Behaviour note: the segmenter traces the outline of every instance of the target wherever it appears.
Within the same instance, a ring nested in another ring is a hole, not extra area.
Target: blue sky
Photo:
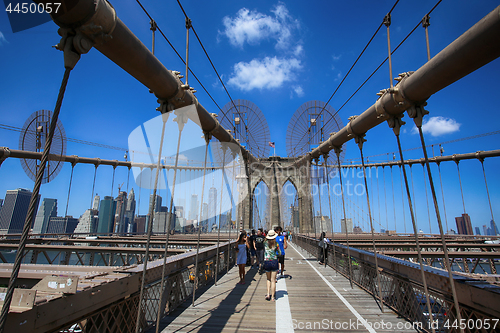
[[[328,99],[394,3],[390,1],[290,1],[286,2],[252,1],[182,1],[184,7],[233,98],[250,100],[262,110],[269,126],[271,138],[276,144],[276,155],[286,156],[286,130],[293,113],[306,101]],[[128,136],[136,127],[157,115],[156,100],[147,89],[93,48],[89,53],[83,56],[71,75],[60,117],[68,137],[113,146],[126,148]],[[0,124],[21,127],[34,111],[42,109],[53,110],[64,68],[62,54],[50,46],[58,43],[57,26],[52,22],[21,32],[13,34],[6,15],[2,10],[0,19]],[[429,98],[426,132],[427,144],[433,144],[498,130],[499,116],[496,100],[500,63],[498,59]],[[431,56],[436,54],[497,6],[498,2],[490,0],[473,2],[444,0],[433,12],[429,29]],[[384,26],[330,103],[335,110],[340,107],[387,55],[387,34]],[[474,226],[483,226],[490,218],[480,163],[476,161],[463,161],[460,165],[467,209]],[[180,53],[184,56],[185,44],[184,18],[176,1],[143,0],[142,3]],[[391,41],[393,49],[437,2],[436,1],[401,1],[392,12]],[[424,30],[420,26],[393,56],[393,78],[399,73],[417,69],[427,61]],[[190,66],[222,109],[229,100],[198,43],[191,33]],[[377,92],[389,86],[388,67],[386,63],[338,114],[345,124],[349,116],[361,113],[375,102]],[[147,46],[152,47],[149,20],[135,0],[112,1],[118,16]],[[67,214],[79,217],[90,204],[93,166],[77,165]],[[397,151],[395,137],[385,123],[366,134],[365,155],[372,161],[387,160],[388,156],[373,156]],[[463,212],[455,163],[442,164],[448,222]],[[6,190],[21,187],[32,189],[33,183],[24,173],[18,160],[8,159],[0,168],[0,198],[4,196]],[[54,181],[42,187],[42,197],[56,197],[59,202],[59,215],[64,213],[71,166],[66,165]],[[498,148],[498,134],[481,138],[445,145],[445,154],[464,153]],[[123,160],[124,152],[68,142],[67,155]],[[184,66],[161,36],[157,34],[156,55],[168,69],[185,72]],[[485,166],[494,206],[500,200],[498,158],[486,160]],[[103,196],[111,194],[112,167],[101,167],[98,171],[96,191]],[[420,142],[408,120],[401,137],[404,149],[418,147]],[[18,149],[19,133],[0,128],[0,146]],[[209,112],[220,112],[194,79],[190,76],[190,84],[197,89],[197,97]],[[421,186],[415,192],[420,216],[426,216],[425,195]],[[117,195],[117,185],[127,181],[127,170],[118,168],[116,172],[113,195]],[[359,159],[359,151],[352,141],[346,145],[346,159]],[[406,152],[405,158],[421,158],[421,149]],[[415,170],[415,183],[423,184],[422,169]],[[389,211],[388,216],[389,224],[394,223],[391,212],[392,199],[388,199]],[[419,225],[425,232],[430,228],[424,219]],[[385,208],[382,200],[381,218],[384,222]],[[386,169],[387,188],[392,186]],[[141,214],[147,209],[143,198]]]

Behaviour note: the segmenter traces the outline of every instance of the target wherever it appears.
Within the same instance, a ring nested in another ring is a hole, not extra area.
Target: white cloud
[[[304,96],[304,92],[302,87],[300,86],[293,86],[292,88],[294,92],[295,92],[298,97],[302,97]]]
[[[295,49],[293,53],[296,57],[300,56],[303,52],[303,48],[302,44],[298,44]]]
[[[274,88],[281,87],[284,82],[293,80],[294,76],[293,70],[301,69],[302,67],[299,60],[295,58],[287,59],[282,59],[266,57],[262,60],[253,59],[251,62],[240,62],[235,64],[233,70],[234,72],[228,81],[228,84],[235,86],[244,91],[249,91],[253,89]]]
[[[332,55],[333,60],[336,61],[340,60],[341,56],[342,55],[334,55],[336,54]]]
[[[8,42],[1,31],[0,32],[0,45],[1,47],[4,43],[8,43]]]
[[[223,18],[223,22],[225,29],[223,32],[219,32],[227,37],[232,45],[242,47],[246,43],[253,45],[259,44],[261,40],[271,38],[276,40],[275,48],[282,50],[289,48],[293,36],[292,31],[300,27],[299,23],[291,17],[284,3],[278,3],[271,12],[275,15],[268,15],[255,11],[251,11],[246,8],[241,8],[236,14],[234,18],[227,16]]]
[[[457,123],[455,119],[447,118],[440,116],[435,117],[430,117],[426,122],[425,119],[422,128],[423,132],[431,135],[435,137],[438,136],[455,132],[459,131],[461,124]],[[418,133],[417,127],[414,127],[412,133]]]

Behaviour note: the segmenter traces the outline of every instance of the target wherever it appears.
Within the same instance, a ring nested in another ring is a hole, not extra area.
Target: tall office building
[[[7,190],[3,206],[0,212],[0,228],[2,232],[10,234],[15,233],[21,233],[23,229],[28,210],[30,199],[31,201],[32,192],[26,189],[18,189],[14,190]],[[38,195],[35,208],[35,212],[38,208],[40,195]],[[32,228],[36,217],[33,216],[31,223]]]
[[[97,230],[98,216],[98,211],[96,210],[91,209],[87,209],[81,217],[79,218],[78,223],[74,231],[75,234],[87,234],[91,234],[96,232]]]
[[[209,189],[208,211],[208,224],[209,232],[213,229],[216,224],[217,210],[217,190],[214,186]]]
[[[101,234],[108,234],[113,232],[114,220],[116,207],[116,203],[111,196],[105,196],[103,200],[101,200],[100,205],[97,232]]]
[[[132,188],[129,193],[127,198],[127,202],[125,212],[125,223],[127,226],[127,232],[131,232],[131,225],[133,224],[134,220],[136,206],[135,195],[133,188]]]
[[[97,211],[99,210],[100,200],[100,196],[97,194],[96,194],[93,200],[93,202],[92,209]]]
[[[153,214],[160,211],[162,203],[162,198],[160,195],[156,195],[155,204],[153,211]],[[151,213],[151,208],[153,204],[153,194],[151,194],[150,197],[148,215],[150,211]]]
[[[353,231],[353,223],[351,218],[346,218],[348,219],[341,219],[341,232],[344,233],[346,232],[346,228],[347,226],[347,231],[348,233],[352,233]]]
[[[480,228],[479,227],[475,227],[475,231],[476,235],[481,235]]]
[[[491,220],[490,222],[490,226],[492,233],[491,235],[495,235],[494,236],[499,234],[498,228],[494,220]]]
[[[119,233],[121,234],[126,232],[127,231],[127,227],[125,221],[125,217],[127,201],[127,196],[126,192],[122,191],[115,200],[116,208],[115,207],[114,229],[114,233]]]
[[[73,216],[59,217],[51,217],[47,226],[47,234],[72,234],[74,231],[78,223],[78,219],[71,217]]]
[[[1,209],[3,205],[4,199],[0,199],[0,209]]]
[[[57,199],[44,198],[36,216],[34,225],[33,230],[33,234],[43,234],[47,233],[47,229],[50,217],[57,217]]]
[[[457,227],[458,234],[469,235],[473,235],[473,231],[470,217],[468,214],[464,213],[461,217],[457,217],[455,218]]]
[[[193,220],[197,220],[198,218],[199,210],[198,195],[196,194],[192,194],[191,199],[189,213],[187,217],[188,219]]]

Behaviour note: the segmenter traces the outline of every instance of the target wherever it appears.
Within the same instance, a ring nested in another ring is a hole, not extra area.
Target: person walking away
[[[252,229],[250,238],[249,236],[249,241],[250,257],[250,261],[251,269],[255,267],[253,266],[255,261],[256,255],[255,243],[256,233],[255,229]]]
[[[319,253],[318,258],[319,264],[322,265],[325,263],[323,262],[327,262],[328,252],[328,245],[329,241],[327,237],[326,239],[326,233],[324,232],[322,232],[320,237],[320,241],[318,245],[318,249]]]
[[[281,276],[279,277],[283,277],[284,268],[285,252],[285,251],[287,247],[287,241],[283,234],[282,233],[282,229],[279,225],[275,230],[278,236],[276,237],[276,241],[279,247],[280,253],[280,255],[278,255],[278,261],[280,266],[280,270],[278,272]]]
[[[236,252],[237,250],[237,263],[239,271],[239,277],[240,279],[239,284],[245,284],[245,268],[247,260],[247,248],[248,246],[246,234],[245,232],[242,232],[238,238]]]
[[[263,268],[266,272],[267,282],[267,293],[265,299],[275,301],[276,283],[276,275],[278,270],[278,266],[277,251],[279,251],[279,247],[276,241],[277,234],[272,230],[267,233],[266,240],[264,243],[264,257]]]
[[[264,261],[264,251],[265,251],[264,247],[264,243],[266,239],[267,238],[263,235],[262,228],[258,228],[257,234],[254,239],[254,246],[256,253],[256,262],[257,266],[259,269],[259,273],[262,273],[262,265]]]

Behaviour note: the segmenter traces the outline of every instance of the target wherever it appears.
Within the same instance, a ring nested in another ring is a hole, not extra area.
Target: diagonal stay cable
[[[244,126],[247,127],[245,121],[241,115],[234,101],[229,93],[216,68],[206,50],[193,25],[191,23],[191,28],[204,52],[207,58],[215,72],[225,91],[243,123]],[[189,18],[182,5],[179,0],[176,1],[179,5],[186,19],[188,19]],[[222,113],[225,118],[229,121],[230,121],[226,114],[221,110]],[[246,132],[249,133],[252,138],[255,142],[257,142],[253,137],[252,133],[250,132]],[[260,153],[260,147],[256,147],[259,151]]]
[[[189,71],[207,94],[217,107],[218,109],[222,111],[220,107],[205,87],[189,67]],[[158,30],[170,46],[182,62],[184,64],[186,63],[185,62],[181,55],[178,52],[163,32],[159,26],[156,26]],[[144,7],[139,0],[135,0],[143,10],[150,20],[153,20],[152,16],[149,13]]]
[[[382,21],[379,26],[376,30],[357,58],[352,65],[330,97],[323,107],[317,117],[321,117],[322,114],[325,109],[329,104],[331,100],[339,89],[361,57],[364,53],[375,37],[378,33],[381,28],[384,24]],[[398,4],[399,0],[396,0],[396,1],[393,6],[389,12],[389,15],[393,11],[396,5]],[[308,133],[305,133],[299,141],[304,137]],[[322,127],[323,130],[326,125],[326,122]],[[338,111],[333,115],[335,116],[338,112]]]
[[[334,116],[339,113],[342,108],[353,98],[356,94],[369,80],[385,63],[388,59],[390,57],[386,57],[385,59],[371,74],[357,89],[343,104],[335,113]],[[391,53],[391,55],[395,53],[399,48],[413,33],[420,25],[422,21],[419,21],[413,29],[408,34],[396,47]],[[426,15],[430,15],[435,8],[440,4],[442,0],[439,0],[436,4]],[[324,124],[322,128],[324,128],[333,118],[329,118]]]

